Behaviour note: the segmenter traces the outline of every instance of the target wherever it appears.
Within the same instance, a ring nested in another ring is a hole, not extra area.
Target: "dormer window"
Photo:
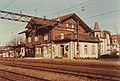
[[[70,26],[68,25],[70,24],[66,23],[66,27]]]

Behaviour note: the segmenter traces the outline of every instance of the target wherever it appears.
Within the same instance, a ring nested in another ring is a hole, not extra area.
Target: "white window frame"
[[[44,40],[48,40],[48,34],[44,34]]]
[[[70,24],[66,23],[66,27],[70,26],[68,25]]]
[[[71,27],[71,29],[74,29],[74,24],[72,24]]]
[[[84,45],[84,53],[87,54],[88,54],[88,45]]]
[[[60,38],[63,39],[64,39],[64,33],[60,33]]]
[[[42,52],[41,48],[37,47],[35,48],[36,54],[42,54]]]
[[[28,42],[31,42],[32,40],[32,38],[30,37],[28,37]]]
[[[35,41],[39,41],[39,36],[35,36]]]
[[[39,54],[39,48],[35,48],[36,54]]]

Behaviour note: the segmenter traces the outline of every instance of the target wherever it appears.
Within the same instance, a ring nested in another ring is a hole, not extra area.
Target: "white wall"
[[[96,43],[92,43],[80,42],[80,57],[83,58],[98,58],[98,44]],[[87,54],[86,54],[84,49],[85,47],[83,46],[87,45],[88,47]],[[95,47],[95,51],[94,49],[95,53],[94,55],[92,52],[93,51],[92,48],[93,44]]]
[[[98,43],[94,43],[84,42],[80,42],[79,45],[80,45],[79,48],[80,53],[79,57],[82,58],[98,58]],[[55,53],[54,57],[58,56],[56,57],[62,57],[61,52],[61,47],[59,46],[64,45],[64,53],[66,53],[65,46],[68,45],[68,58],[73,59],[75,57],[77,57],[77,53],[76,55],[77,51],[77,42],[74,42],[72,41],[68,43],[54,44],[55,48]],[[88,50],[88,54],[85,54],[84,47],[86,44],[88,47],[87,52]],[[92,52],[92,48],[93,44],[95,47],[95,51],[94,49],[95,53],[94,55]]]

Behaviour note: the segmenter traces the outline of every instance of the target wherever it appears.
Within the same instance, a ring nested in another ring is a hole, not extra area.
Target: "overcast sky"
[[[0,0],[0,10],[10,11],[20,13],[21,10],[23,14],[37,16],[37,17],[41,17],[45,16],[48,18],[53,18],[64,15],[72,13],[76,13],[79,17],[83,19],[89,27],[93,29],[95,21],[99,21],[100,27],[100,29],[104,30],[108,30],[109,31],[113,34],[115,34],[115,27],[120,33],[120,0]],[[20,32],[24,30],[24,28],[27,23],[15,22],[14,21],[2,20],[0,18],[0,45],[2,45],[7,42],[14,37]],[[81,7],[84,7],[85,11],[84,10],[83,12]]]

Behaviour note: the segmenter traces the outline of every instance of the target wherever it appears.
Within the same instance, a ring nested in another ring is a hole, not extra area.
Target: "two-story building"
[[[112,45],[112,38],[110,32],[105,30],[101,30],[100,31],[98,22],[95,22],[94,29],[94,36],[99,38],[100,41],[99,46],[99,56],[102,55],[107,54],[111,54],[112,48],[111,49]]]
[[[98,58],[98,49],[99,41],[98,37],[94,37],[94,35],[93,30],[89,27],[88,26],[83,20],[76,15],[77,14],[71,13],[73,14],[70,14],[56,18],[51,20],[42,18],[32,18],[26,27],[26,30],[22,32],[19,33],[25,33],[26,35],[26,52],[25,56],[28,57],[34,57],[51,58],[71,58],[69,59],[78,58]]]

